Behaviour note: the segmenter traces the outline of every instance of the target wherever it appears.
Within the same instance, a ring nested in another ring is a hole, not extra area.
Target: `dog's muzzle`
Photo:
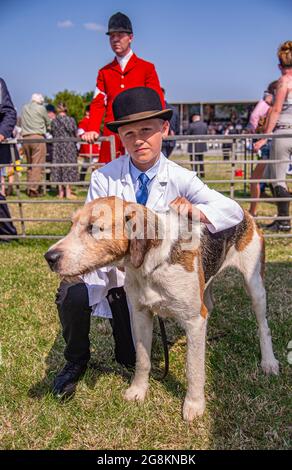
[[[44,256],[50,267],[52,271],[57,271],[58,266],[58,262],[60,261],[62,255],[61,251],[57,250],[50,250],[46,252]]]

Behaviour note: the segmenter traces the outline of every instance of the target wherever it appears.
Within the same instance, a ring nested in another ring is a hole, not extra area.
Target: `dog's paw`
[[[203,415],[205,408],[205,400],[203,397],[202,399],[193,401],[188,399],[185,399],[183,407],[183,419],[188,422],[191,422],[195,418]]]
[[[275,358],[269,361],[262,361],[261,364],[262,369],[265,374],[270,375],[278,375],[279,373],[279,363]]]
[[[147,388],[149,387],[139,387],[135,385],[131,385],[126,391],[124,394],[124,399],[128,401],[136,401],[143,402],[145,398],[147,392]]]

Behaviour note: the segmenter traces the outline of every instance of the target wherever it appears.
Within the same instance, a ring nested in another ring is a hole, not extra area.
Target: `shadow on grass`
[[[90,389],[95,388],[99,377],[105,374],[112,374],[121,376],[129,383],[133,374],[133,370],[129,370],[119,365],[114,359],[112,335],[108,332],[105,334],[100,333],[100,324],[94,317],[91,322],[91,331],[90,335],[91,341],[91,358],[89,362],[87,371],[82,379]],[[45,360],[46,367],[44,377],[30,388],[28,394],[30,398],[40,399],[51,392],[54,379],[59,370],[63,367],[66,361],[63,354],[65,345],[61,329],[56,336],[49,352]],[[160,380],[164,372],[164,357],[159,328],[157,323],[154,328],[152,358],[152,369],[151,376],[156,380]],[[168,333],[168,343],[173,344],[183,332],[169,324]],[[170,390],[178,390],[180,385],[176,378],[169,373],[165,382],[169,386]]]

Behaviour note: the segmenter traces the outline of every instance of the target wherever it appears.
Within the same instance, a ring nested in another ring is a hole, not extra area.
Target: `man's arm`
[[[0,141],[2,141],[6,138],[10,137],[14,128],[16,124],[17,115],[9,93],[6,85],[4,80],[0,79]]]
[[[51,122],[48,115],[45,107],[43,105],[43,116],[45,123],[46,131],[50,131],[51,129]]]
[[[90,106],[90,113],[88,127],[88,131],[82,134],[81,138],[89,143],[94,143],[94,141],[98,139],[100,132],[100,128],[103,116],[105,112],[107,97],[105,90],[104,75],[102,71],[99,71],[97,79],[96,86],[93,99]]]
[[[163,108],[165,107],[165,102],[164,97],[159,80],[155,67],[153,64],[149,64],[146,75],[145,80],[145,86],[153,89],[159,94],[160,98]]]

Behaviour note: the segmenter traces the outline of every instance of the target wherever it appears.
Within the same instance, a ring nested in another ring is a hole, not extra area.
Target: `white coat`
[[[146,206],[158,212],[165,212],[168,208],[170,203],[177,197],[184,197],[198,208],[208,219],[211,223],[206,226],[213,233],[229,228],[239,223],[243,218],[243,212],[240,206],[233,200],[210,188],[199,179],[194,172],[184,168],[169,160],[161,152],[159,168],[156,176],[151,182],[149,189],[149,194]],[[93,172],[86,202],[89,202],[99,197],[116,196],[130,202],[136,202],[135,192],[129,168],[129,156],[125,155],[109,163],[100,169]],[[124,274],[116,268],[103,268],[82,277],[87,286],[89,295],[89,305],[93,307],[93,315],[105,317],[111,317],[111,312],[106,297],[109,289],[122,286],[124,282]]]

